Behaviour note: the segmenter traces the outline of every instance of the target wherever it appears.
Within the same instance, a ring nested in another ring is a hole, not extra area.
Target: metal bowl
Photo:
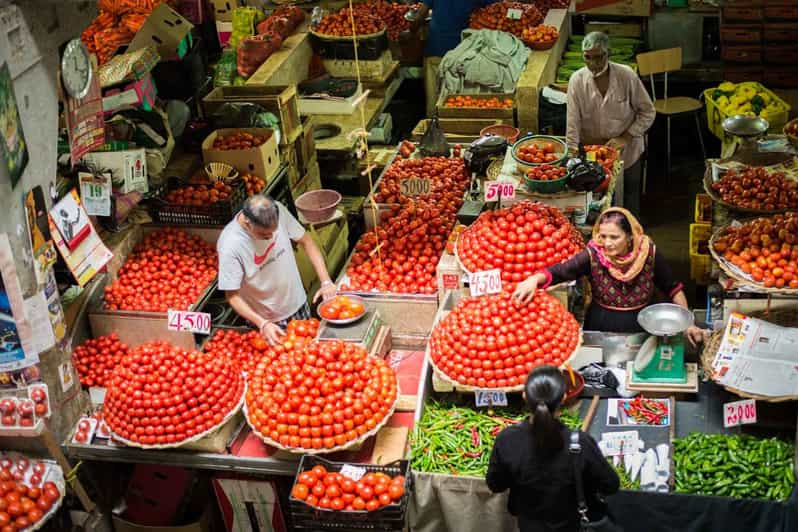
[[[335,325],[345,325],[353,323],[361,319],[367,312],[365,308],[366,306],[364,298],[351,294],[344,294],[351,300],[361,303],[364,307],[364,311],[360,314],[352,318],[344,319],[330,319],[324,318],[325,322]],[[324,306],[333,301],[332,300],[324,301],[317,306],[317,311],[320,316]]]
[[[643,329],[652,335],[661,336],[672,336],[683,332],[694,323],[694,316],[690,311],[678,305],[670,303],[662,303],[649,306],[640,311],[638,315],[638,322]]]
[[[769,122],[763,118],[759,117],[754,117],[743,115],[737,115],[723,119],[722,126],[727,133],[740,137],[754,137],[759,136],[767,132],[769,128]]]

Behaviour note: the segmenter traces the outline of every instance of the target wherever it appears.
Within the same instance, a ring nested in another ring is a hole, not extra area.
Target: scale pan
[[[688,310],[678,305],[670,303],[661,303],[649,306],[640,311],[638,315],[638,322],[642,328],[650,334],[658,336],[672,336],[683,332],[694,323],[694,318],[692,313]]]

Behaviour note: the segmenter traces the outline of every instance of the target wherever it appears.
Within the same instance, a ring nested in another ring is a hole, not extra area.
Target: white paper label
[[[728,428],[744,424],[754,424],[757,422],[756,401],[751,399],[725,403],[724,406],[724,427]]]
[[[638,451],[639,446],[638,442],[640,434],[635,430],[633,431],[627,431],[602,433],[601,438],[601,447],[605,456],[618,456],[622,454],[632,454]]]
[[[507,11],[507,17],[508,19],[519,20],[522,18],[523,12],[521,9],[513,8],[509,8]]]
[[[341,475],[350,478],[356,482],[360,480],[367,472],[366,468],[354,466],[349,464],[346,464],[341,468],[340,473]]]
[[[111,216],[111,197],[112,187],[110,175],[102,176],[94,176],[88,173],[80,172],[79,176],[81,201],[88,215]]]
[[[507,406],[507,397],[505,391],[495,390],[480,390],[475,392],[475,399],[477,407],[504,406]]]
[[[469,280],[469,287],[471,296],[476,297],[488,294],[494,294],[502,291],[501,269],[493,269],[471,273]]]
[[[102,405],[106,396],[107,388],[103,387],[90,387],[89,390],[91,403],[96,406]]]
[[[177,331],[184,331],[202,334],[209,334],[211,326],[211,315],[208,313],[183,311],[168,309],[168,330]]]
[[[431,183],[429,179],[421,178],[408,178],[400,181],[400,193],[405,196],[415,196],[426,195],[430,193]]]
[[[501,199],[515,199],[515,188],[513,184],[504,182],[489,181],[484,183],[484,193],[485,201],[488,202],[499,201]]]
[[[71,388],[74,383],[73,375],[72,371],[71,362],[65,362],[58,366],[61,385],[62,393],[66,393]]]

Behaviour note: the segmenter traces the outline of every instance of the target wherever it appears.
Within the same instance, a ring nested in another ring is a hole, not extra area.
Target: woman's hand
[[[259,329],[260,333],[267,341],[271,346],[277,345],[285,334],[283,330],[277,325],[267,320],[264,320]]]
[[[541,282],[540,278],[544,276],[540,274],[534,274],[518,284],[512,296],[516,301],[525,305],[532,301],[538,286]]]
[[[705,342],[709,336],[709,332],[701,329],[695,325],[691,325],[686,331],[686,335],[691,346],[695,347],[697,344]]]

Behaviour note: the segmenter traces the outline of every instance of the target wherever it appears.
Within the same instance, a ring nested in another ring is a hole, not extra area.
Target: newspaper
[[[712,366],[718,383],[748,393],[765,396],[789,396],[798,395],[798,328],[783,327],[733,312],[725,329],[721,344],[713,360]]]

